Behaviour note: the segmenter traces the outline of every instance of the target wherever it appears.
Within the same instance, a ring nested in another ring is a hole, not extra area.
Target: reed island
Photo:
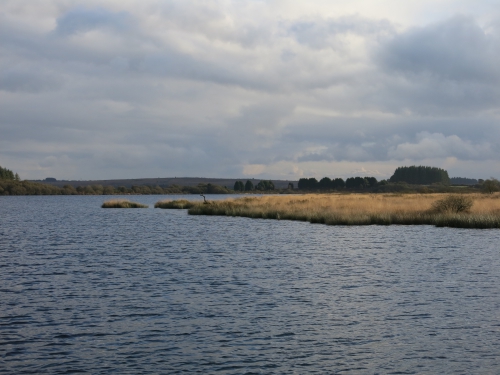
[[[340,194],[327,194],[281,195],[256,197],[248,197],[205,202],[193,202],[189,205],[182,203],[190,215],[207,215],[236,216],[254,218],[282,220],[294,220],[331,225],[432,225],[440,227],[475,228],[500,228],[500,193],[488,194],[475,193],[470,194]],[[162,208],[180,208],[181,204],[175,201],[164,201],[154,206]]]
[[[113,199],[115,200],[110,200],[103,203],[101,207],[104,208],[148,208],[148,205],[140,204],[141,203],[132,202],[128,200],[120,199]]]

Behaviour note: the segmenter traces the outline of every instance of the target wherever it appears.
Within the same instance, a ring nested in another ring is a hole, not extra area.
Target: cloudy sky
[[[478,178],[500,177],[500,9],[498,0],[304,0],[82,0],[0,0],[0,165],[19,173],[21,178],[98,179],[189,176],[196,177],[275,178],[374,176],[380,179],[389,177],[398,165],[431,165],[447,169],[451,176]]]

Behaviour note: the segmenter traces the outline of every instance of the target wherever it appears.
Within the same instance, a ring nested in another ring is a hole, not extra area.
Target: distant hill
[[[103,180],[57,180],[53,178],[48,178],[44,180],[32,180],[32,182],[37,182],[51,185],[61,187],[65,185],[70,185],[74,187],[80,186],[97,185],[118,187],[123,186],[129,188],[135,185],[139,186],[144,185],[153,186],[168,187],[173,185],[186,186],[196,186],[201,183],[204,184],[213,184],[221,186],[225,186],[231,189],[233,188],[236,181],[241,181],[244,183],[248,180],[252,181],[253,185],[255,186],[262,180],[260,179],[239,178],[235,179],[212,178],[184,177],[169,178],[155,178],[133,179]],[[288,180],[271,180],[277,189],[283,189],[288,188],[288,183],[293,183],[295,188],[297,188],[298,181]]]

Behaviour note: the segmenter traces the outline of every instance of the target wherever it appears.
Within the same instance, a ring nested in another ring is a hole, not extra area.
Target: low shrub
[[[432,204],[432,211],[439,213],[464,213],[469,212],[474,203],[471,197],[461,195],[450,195],[446,197],[437,201]]]

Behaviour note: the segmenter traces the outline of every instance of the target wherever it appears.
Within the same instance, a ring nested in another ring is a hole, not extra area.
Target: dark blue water
[[[399,226],[335,227],[297,222],[218,217],[188,216],[186,211],[150,209],[100,209],[104,197],[0,197],[0,373],[175,374],[345,374],[500,374],[500,230],[467,230],[421,226]],[[153,204],[161,197],[140,195],[132,200]]]

